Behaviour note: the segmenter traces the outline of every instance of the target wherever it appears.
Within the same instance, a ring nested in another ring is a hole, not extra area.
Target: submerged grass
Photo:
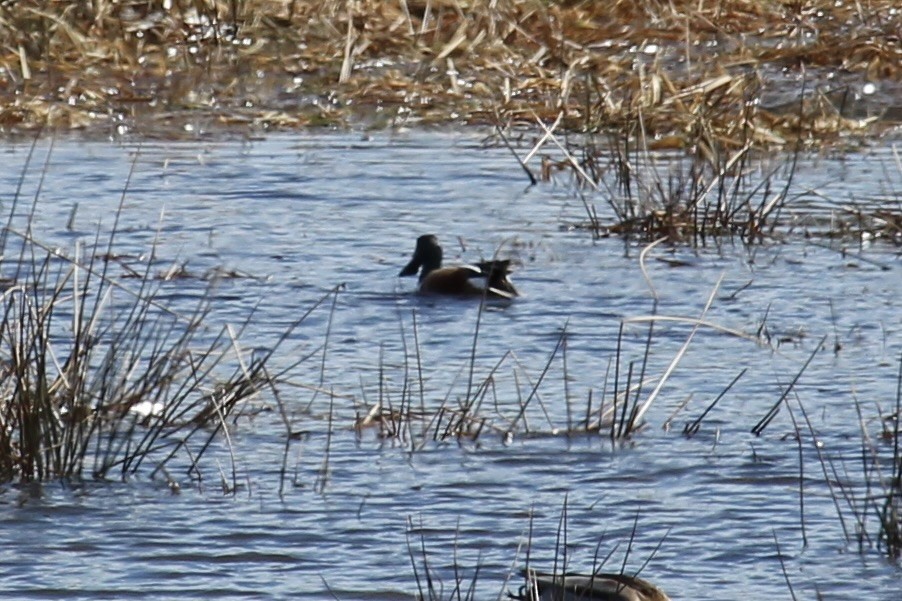
[[[864,420],[860,401],[854,400],[858,411],[861,430],[861,446],[860,469],[863,479],[863,494],[857,495],[850,490],[841,489],[833,492],[841,521],[848,516],[855,525],[854,534],[846,532],[849,542],[856,542],[861,550],[874,546],[889,557],[897,561],[902,558],[902,425],[902,357],[900,357],[895,399],[888,413],[882,412],[877,420]],[[869,423],[877,423],[878,431],[872,432]],[[830,462],[831,473],[837,473],[836,466]]]
[[[487,365],[479,352],[479,316],[476,322],[470,356],[457,370],[446,392],[432,390],[427,393],[427,382],[435,375],[423,367],[418,341],[416,311],[412,315],[414,345],[404,344],[404,365],[389,367],[380,353],[377,399],[368,401],[365,391],[357,408],[355,428],[359,436],[371,431],[377,438],[416,452],[433,443],[473,443],[487,436],[508,444],[517,438],[572,437],[591,436],[608,438],[613,445],[626,444],[649,425],[647,415],[677,369],[696,333],[703,328],[719,335],[737,336],[755,344],[766,345],[764,339],[718,325],[704,318],[719,291],[719,283],[712,290],[698,318],[674,317],[655,313],[622,319],[618,333],[616,348],[602,371],[604,377],[579,400],[570,392],[567,355],[568,325],[564,324],[540,369],[528,370],[512,348]],[[649,363],[654,354],[657,322],[678,322],[692,326],[685,340],[666,365]],[[635,352],[627,342],[635,333],[635,326],[645,328],[644,341]],[[690,427],[695,434],[709,409]],[[449,366],[443,363],[437,370],[447,374]],[[721,397],[734,385],[738,377],[722,392]],[[402,322],[402,340],[406,340],[405,327]],[[672,415],[663,426],[668,429]],[[566,414],[562,421],[561,406]]]
[[[806,454],[813,452],[821,482],[834,509],[846,543],[856,547],[860,554],[874,549],[895,562],[902,558],[902,452],[902,430],[900,426],[902,407],[902,357],[900,357],[896,383],[896,396],[888,413],[877,403],[878,417],[866,417],[864,403],[854,394],[851,402],[857,413],[861,440],[860,453],[853,456],[831,453],[820,432],[813,425],[810,413],[795,390],[797,383],[816,355],[827,350],[825,335],[817,342],[811,355],[769,411],[752,429],[753,435],[760,436],[781,409],[785,409],[791,419],[792,433],[783,439],[795,441],[798,448],[799,464],[799,530],[803,547],[808,547],[806,490],[815,479],[805,474]]]
[[[143,273],[126,272],[138,278],[134,288],[119,282],[112,253],[128,188],[126,182],[110,234],[104,238],[99,229],[93,243],[64,252],[40,243],[31,230],[37,202],[25,212],[28,221],[22,230],[13,225],[19,197],[13,198],[0,246],[0,268],[3,276],[0,321],[0,482],[93,478],[128,478],[148,463],[151,476],[176,463],[194,478],[202,478],[202,461],[214,440],[222,440],[231,453],[228,420],[245,402],[273,385],[265,366],[277,348],[247,354],[238,342],[253,313],[236,328],[228,326],[212,332],[205,322],[213,307],[215,282],[200,295],[192,312],[176,313],[160,298],[167,280],[154,277],[156,246],[151,248]],[[231,491],[237,486],[232,454],[231,484],[223,485]],[[290,326],[290,333],[303,318]]]
[[[581,545],[570,540],[568,502],[566,498],[556,530],[550,564],[547,569],[537,569],[535,555],[548,556],[547,549],[542,549],[543,542],[535,540],[534,511],[529,511],[529,522],[497,594],[497,600],[503,598],[522,601],[563,601],[569,599],[633,599],[645,601],[668,601],[667,595],[660,589],[639,576],[656,556],[668,535],[663,536],[635,572],[627,568],[639,537],[639,514],[628,527],[628,538],[621,565],[609,567],[621,544],[614,544],[603,556],[604,534],[597,542],[591,557],[591,568],[582,572],[573,572],[575,564],[586,564],[586,558],[574,555]],[[408,552],[418,592],[417,599],[424,601],[467,600],[496,597],[486,588],[498,585],[480,583],[480,574],[485,572],[481,550],[473,566],[465,566],[460,558],[461,535],[459,525],[455,531],[451,550],[439,554],[427,548],[427,532],[434,530],[408,517],[407,540]],[[578,538],[586,539],[583,531]],[[523,580],[514,575],[519,571]],[[513,583],[514,591],[508,588]]]
[[[810,157],[798,141],[789,152],[772,157],[760,150],[751,136],[748,122],[738,136],[729,140],[708,136],[708,127],[699,128],[692,136],[692,146],[680,151],[656,150],[641,125],[629,125],[601,136],[595,134],[573,135],[562,129],[560,115],[551,125],[535,118],[534,141],[525,145],[522,137],[518,145],[527,149],[523,154],[511,140],[515,131],[500,127],[486,140],[490,145],[500,143],[511,151],[533,186],[540,181],[558,181],[562,174],[585,211],[585,219],[563,223],[568,228],[588,231],[596,238],[616,236],[641,244],[687,245],[696,247],[719,246],[725,242],[739,242],[749,247],[803,238],[814,244],[833,245],[842,253],[853,253],[849,245],[882,244],[902,246],[902,204],[893,184],[896,174],[902,174],[902,163],[894,146],[893,155],[876,166],[885,174],[884,192],[871,198],[831,199],[824,191],[796,186],[796,172],[801,156]],[[540,171],[529,163],[539,156],[542,162]]]
[[[259,129],[346,123],[360,119],[378,125],[439,122],[505,124],[560,119],[568,131],[635,130],[662,148],[691,147],[699,139],[716,140],[737,150],[748,140],[755,146],[848,144],[848,135],[871,134],[877,117],[900,120],[893,96],[901,72],[897,6],[892,0],[876,0],[865,3],[746,1],[699,2],[686,0],[603,3],[580,1],[509,0],[403,0],[396,2],[329,0],[314,3],[289,0],[138,0],[73,3],[27,0],[0,5],[0,126],[6,133],[43,126],[132,130],[169,136],[194,135],[213,126]],[[860,89],[868,82],[878,91],[863,101]]]

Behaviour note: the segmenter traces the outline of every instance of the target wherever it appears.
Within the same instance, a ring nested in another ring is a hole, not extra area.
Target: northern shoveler
[[[560,575],[542,574],[529,570],[527,576],[527,586],[519,598],[542,601],[559,600],[650,601],[671,601],[663,591],[644,579],[624,574],[608,573],[600,573],[592,575],[582,575],[572,574]]]
[[[490,260],[471,265],[459,265],[442,267],[442,249],[435,235],[422,235],[417,240],[413,257],[406,267],[400,272],[399,276],[413,276],[419,271],[419,292],[425,294],[468,297],[485,297],[493,299],[511,299],[519,295],[509,278],[510,260]]]

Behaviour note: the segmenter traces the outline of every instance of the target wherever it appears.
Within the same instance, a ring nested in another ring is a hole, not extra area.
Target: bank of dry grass
[[[377,126],[422,122],[513,123],[562,117],[565,128],[574,131],[618,131],[641,122],[642,134],[662,148],[689,146],[701,134],[728,144],[735,139],[778,147],[801,140],[814,146],[839,141],[851,133],[869,133],[877,115],[893,118],[893,90],[898,90],[902,60],[899,37],[900,16],[893,0],[850,3],[729,0],[612,2],[517,0],[326,0],[317,3],[292,0],[123,0],[97,0],[83,3],[26,1],[0,4],[0,128],[7,132],[50,126],[66,128],[136,128],[143,134],[177,135],[192,118],[192,129],[232,127],[255,130],[365,121]],[[856,89],[867,82],[875,83],[874,105],[856,103]]]

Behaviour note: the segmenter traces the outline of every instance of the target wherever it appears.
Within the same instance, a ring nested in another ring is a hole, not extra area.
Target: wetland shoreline
[[[640,135],[656,148],[692,148],[700,143],[737,149],[747,143],[760,148],[847,146],[886,132],[902,121],[900,70],[899,10],[891,0],[864,3],[810,2],[690,1],[609,3],[530,0],[403,0],[399,2],[251,0],[244,2],[178,0],[71,3],[26,1],[0,4],[0,132],[7,135],[71,129],[114,136],[132,134],[149,137],[192,138],[230,131],[253,135],[268,131],[323,126],[380,128],[430,124],[485,125],[502,128],[560,121],[562,131]]]

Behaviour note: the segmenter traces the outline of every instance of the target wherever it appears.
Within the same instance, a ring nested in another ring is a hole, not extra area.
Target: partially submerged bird
[[[510,260],[491,260],[469,265],[442,266],[443,251],[435,235],[423,235],[418,238],[413,257],[406,267],[400,272],[399,276],[413,276],[419,271],[419,292],[425,294],[465,297],[485,297],[491,299],[511,299],[519,295],[508,277],[510,270]]]
[[[609,573],[600,573],[588,575],[570,574],[556,575],[537,573],[530,569],[527,573],[527,584],[524,592],[519,596],[523,599],[543,601],[572,601],[579,600],[590,601],[670,601],[669,597],[661,590],[646,580],[625,574]]]

